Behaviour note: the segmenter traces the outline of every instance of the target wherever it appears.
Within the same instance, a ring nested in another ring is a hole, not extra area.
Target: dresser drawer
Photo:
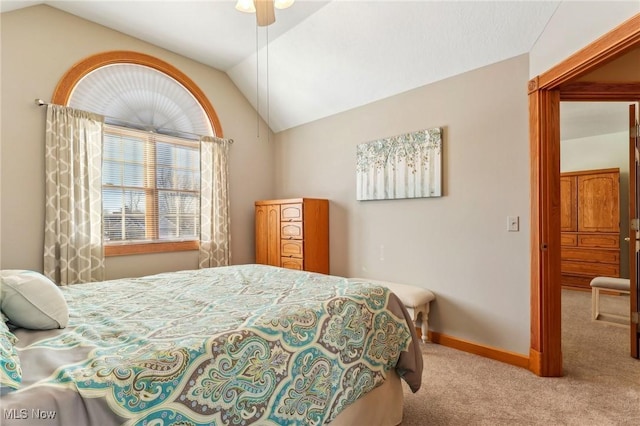
[[[577,234],[573,233],[561,233],[561,246],[576,246],[577,244]]]
[[[281,221],[302,221],[303,217],[303,206],[300,202],[295,204],[285,204],[281,205]]]
[[[303,270],[303,261],[302,259],[294,258],[282,258],[281,261],[281,267],[289,269],[302,270]]]
[[[286,222],[281,224],[281,239],[303,239],[303,227],[302,222]]]
[[[619,250],[595,249],[588,249],[568,247],[561,247],[561,260],[571,260],[602,263],[619,264],[620,260],[620,254]]]
[[[303,244],[302,240],[281,240],[281,256],[286,257],[303,258]]]
[[[600,263],[582,262],[567,260],[561,260],[561,270],[563,274],[581,275],[593,277],[600,276],[619,277],[619,265]]]
[[[581,247],[604,248],[619,248],[619,235],[617,234],[605,235],[607,234],[578,234],[578,246]]]

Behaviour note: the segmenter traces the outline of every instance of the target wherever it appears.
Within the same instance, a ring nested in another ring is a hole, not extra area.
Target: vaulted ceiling
[[[267,27],[257,27],[254,15],[237,12],[233,0],[111,1],[21,1],[1,0],[1,12],[43,3],[175,52],[225,72],[275,132],[280,131],[363,105],[464,72],[529,52],[561,2],[557,1],[451,1],[337,0],[329,1],[297,0],[290,8],[276,11],[276,23]]]

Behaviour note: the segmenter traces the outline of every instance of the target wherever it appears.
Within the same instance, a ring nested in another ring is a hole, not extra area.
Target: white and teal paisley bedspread
[[[412,326],[400,301],[385,288],[343,278],[258,265],[239,265],[71,286],[62,288],[70,310],[70,324],[66,329],[41,332],[16,330],[18,351],[24,374],[21,389],[2,398],[3,422],[27,424],[14,417],[28,409],[29,419],[33,409],[55,411],[55,424],[68,425],[84,424],[177,425],[317,425],[330,422],[342,409],[383,382],[389,370],[395,367],[415,392],[420,386],[422,360]]]

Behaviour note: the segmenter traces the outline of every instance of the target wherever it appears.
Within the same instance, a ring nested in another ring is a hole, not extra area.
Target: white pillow
[[[23,270],[0,270],[1,290],[0,308],[13,325],[29,329],[43,330],[67,327],[69,317],[67,304],[61,291],[50,279],[36,272]]]

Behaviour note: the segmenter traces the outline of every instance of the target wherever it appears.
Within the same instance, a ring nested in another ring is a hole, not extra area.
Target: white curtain
[[[230,226],[228,170],[228,160],[230,140],[214,137],[202,137],[200,145],[201,160],[201,170],[200,229],[200,242],[199,267],[203,268],[219,266],[225,266],[230,264]]]
[[[102,133],[104,120],[102,116],[57,105],[48,105],[47,110],[45,166],[46,177],[45,188],[46,203],[45,208],[44,274],[60,285],[104,280],[104,253],[102,239],[102,205],[101,182]]]

